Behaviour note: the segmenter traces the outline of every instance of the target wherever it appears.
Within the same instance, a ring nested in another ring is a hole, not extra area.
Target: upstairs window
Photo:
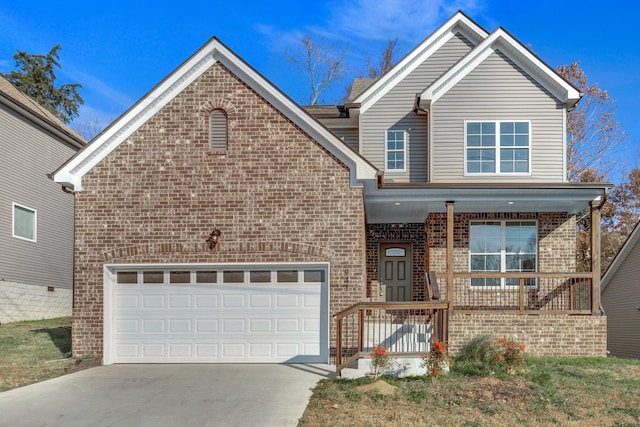
[[[406,133],[402,130],[388,130],[386,133],[386,143],[385,147],[386,155],[386,171],[405,171],[406,159]]]
[[[228,147],[228,120],[225,111],[220,109],[215,109],[209,113],[209,148],[211,152],[226,152]]]
[[[488,121],[486,122],[466,122],[466,174],[528,174],[530,170],[530,121]]]
[[[33,209],[13,203],[13,237],[35,242],[37,235],[37,212]]]

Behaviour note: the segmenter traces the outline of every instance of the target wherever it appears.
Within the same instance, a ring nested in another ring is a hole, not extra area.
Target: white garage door
[[[221,362],[274,363],[327,362],[329,350],[328,339],[328,265],[247,265],[109,266],[105,272],[105,364],[116,363],[210,363]]]

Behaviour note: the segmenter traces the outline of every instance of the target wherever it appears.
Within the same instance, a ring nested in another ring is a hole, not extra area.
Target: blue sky
[[[606,2],[591,0],[536,0],[452,0],[248,1],[194,0],[190,2],[165,2],[123,1],[95,2],[67,0],[63,2],[6,2],[0,5],[0,71],[7,72],[14,68],[12,56],[17,49],[33,53],[47,53],[55,44],[61,44],[59,82],[80,82],[85,103],[81,110],[81,119],[106,123],[116,118],[186,59],[214,35],[295,100],[305,104],[308,92],[304,78],[286,59],[287,52],[295,52],[304,33],[320,37],[340,48],[347,48],[351,74],[323,99],[328,102],[339,100],[343,94],[343,87],[353,76],[364,70],[366,56],[377,60],[388,39],[398,37],[398,60],[456,11],[461,10],[490,32],[501,25],[553,67],[579,60],[590,81],[609,91],[618,106],[617,118],[628,137],[624,154],[630,168],[637,165],[640,143],[640,124],[637,101],[640,90],[640,45],[636,41],[636,16],[640,8],[633,0]]]

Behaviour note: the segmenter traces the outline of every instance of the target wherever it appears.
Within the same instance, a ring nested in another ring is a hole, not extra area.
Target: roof
[[[82,177],[132,134],[152,116],[213,65],[219,62],[320,144],[328,151],[349,168],[351,185],[355,187],[362,185],[360,180],[375,179],[379,172],[374,166],[353,150],[247,63],[215,37],[213,37],[169,75],[164,79],[92,141],[54,173],[54,181],[76,191],[82,191]]]
[[[339,118],[346,117],[345,109],[335,105],[311,105],[301,107],[309,114],[316,119],[335,118]]]
[[[359,105],[362,114],[372,105],[421,64],[442,46],[459,32],[464,34],[466,38],[476,43],[476,44],[485,39],[489,33],[463,13],[460,10],[410,52],[385,74],[351,101]]]
[[[582,95],[579,90],[560,76],[549,66],[501,27],[499,27],[458,62],[428,87],[420,95],[420,107],[428,109],[430,104],[436,101],[465,77],[493,53],[499,50],[529,74],[535,77],[538,82],[569,108],[573,107],[579,100]]]
[[[351,90],[348,97],[350,101],[354,100],[374,83],[375,83],[377,79],[371,78],[357,77],[353,79]]]
[[[57,117],[34,100],[17,89],[14,85],[0,74],[0,101],[16,112],[36,122],[42,127],[52,127],[49,130],[63,135],[58,135],[72,146],[78,149],[86,144],[84,138],[71,129]]]
[[[607,269],[601,280],[600,287],[600,292],[603,292],[617,271],[625,261],[628,256],[629,256],[640,239],[640,222],[638,222],[629,236]]]

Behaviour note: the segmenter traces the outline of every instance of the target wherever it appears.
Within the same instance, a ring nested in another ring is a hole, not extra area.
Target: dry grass
[[[398,389],[397,394],[388,396],[374,391],[359,391],[359,386],[371,380],[323,380],[317,387],[300,423],[301,426],[511,426],[640,426],[640,361],[597,358],[560,359],[556,358],[530,358],[516,376],[502,378],[492,377],[464,377],[453,373],[440,378],[435,383],[426,378],[398,379],[384,378]]]
[[[71,347],[71,318],[59,318],[38,321],[7,323],[0,325],[0,392],[60,376],[69,371],[76,362],[70,355]]]

